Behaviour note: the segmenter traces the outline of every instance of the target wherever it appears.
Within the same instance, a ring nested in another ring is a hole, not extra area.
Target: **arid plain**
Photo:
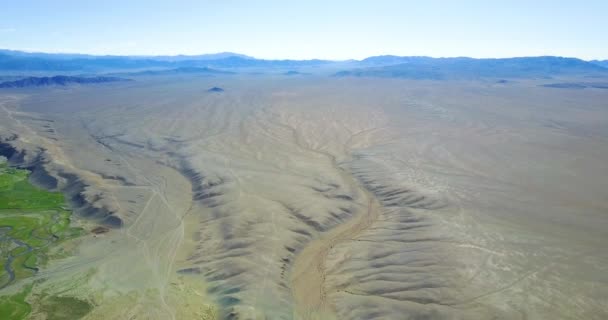
[[[61,88],[3,90],[0,94],[0,134],[4,143],[14,147],[25,162],[34,163],[33,182],[66,193],[80,224],[90,229],[99,224],[111,227],[108,232],[64,243],[70,255],[53,261],[28,282],[43,280],[34,287],[34,294],[42,292],[78,297],[95,306],[85,319],[603,319],[608,318],[608,160],[608,89],[541,88],[542,80],[494,81],[434,81],[370,78],[264,75],[228,75],[212,77],[143,77],[132,82]],[[210,87],[222,87],[224,92],[208,92]]]

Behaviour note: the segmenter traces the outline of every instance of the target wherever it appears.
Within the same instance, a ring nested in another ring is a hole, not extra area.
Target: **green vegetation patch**
[[[25,300],[32,288],[31,284],[25,288],[19,293],[14,295],[8,296],[0,296],[0,319],[25,319],[29,315],[31,311],[31,307]]]
[[[46,315],[48,320],[70,320],[79,319],[83,317],[91,311],[93,307],[91,304],[86,301],[71,297],[65,297],[53,296],[45,299],[41,302],[40,311]]]
[[[48,259],[47,254],[51,246],[65,240],[79,236],[83,230],[70,226],[70,220],[71,212],[64,209],[65,203],[64,196],[58,192],[50,192],[36,187],[28,181],[29,171],[10,167],[4,162],[0,162],[0,290],[18,280],[32,276]]]
[[[0,158],[0,289],[8,286],[19,280],[32,276],[48,259],[47,255],[51,246],[66,240],[79,236],[83,231],[79,228],[70,227],[70,211],[65,210],[65,200],[62,194],[57,192],[50,192],[36,187],[28,181],[29,171],[10,167]],[[79,319],[90,311],[92,307],[88,302],[70,297],[49,296],[40,300],[40,311],[46,314],[48,319]],[[31,292],[33,285],[29,285],[17,294],[0,296],[0,319],[26,319],[32,311],[32,306],[25,301]]]
[[[0,210],[5,209],[11,209],[22,210],[26,209],[39,210],[44,210],[60,208],[65,204],[65,200],[62,194],[57,192],[51,192],[35,187],[28,181],[29,171],[25,170],[8,167],[5,162],[0,165]]]
[[[49,296],[43,295],[34,295],[37,307],[36,314],[41,313],[45,315],[45,319],[50,320],[73,320],[80,319],[89,313],[93,309],[93,305],[86,301],[72,297],[64,296]],[[31,292],[33,285],[29,285],[20,292],[16,294],[8,296],[0,296],[0,319],[7,319],[16,320],[27,319],[32,311],[31,305],[26,302],[26,298]]]

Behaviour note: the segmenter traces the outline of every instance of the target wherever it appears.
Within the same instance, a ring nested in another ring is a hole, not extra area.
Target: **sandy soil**
[[[37,183],[64,191],[84,223],[112,226],[110,233],[82,238],[72,256],[54,262],[36,277],[45,280],[36,290],[79,296],[97,305],[88,318],[155,319],[438,319],[602,319],[608,317],[608,254],[604,248],[608,235],[608,163],[608,90],[542,88],[537,80],[506,83],[407,81],[403,80],[262,76],[233,76],[222,78],[155,78],[120,84],[0,93],[0,136],[39,168]],[[205,91],[215,85],[226,90],[220,93]]]

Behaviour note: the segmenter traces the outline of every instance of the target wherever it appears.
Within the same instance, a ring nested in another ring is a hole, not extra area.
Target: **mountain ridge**
[[[389,56],[384,58],[380,57],[368,58],[366,62],[371,62],[371,66],[363,65],[362,67],[340,71],[333,75],[340,77],[347,76],[364,77],[368,76],[377,77],[442,80],[449,79],[495,78],[549,78],[555,76],[582,75],[589,75],[608,76],[608,69],[596,64],[576,58],[570,58],[551,56],[505,58],[477,59],[465,57],[447,58],[412,57],[401,57]],[[378,65],[378,60],[387,60],[398,64]]]
[[[318,59],[302,60],[278,59],[260,59],[232,52],[224,52],[215,54],[164,56],[102,56],[75,54],[34,53],[0,49],[0,72],[20,72],[25,74],[33,72],[60,73],[128,74],[139,75],[181,74],[192,73],[218,74],[243,70],[277,70],[299,72],[310,74],[311,70],[326,70],[325,73],[337,76],[356,76],[392,77],[416,79],[465,79],[490,77],[507,78],[547,78],[564,75],[603,76],[608,75],[608,60],[599,60],[587,61],[575,58],[552,56],[502,58],[481,58],[459,57],[436,58],[425,56],[407,56],[385,55],[373,56],[358,60],[335,61]]]
[[[65,86],[73,84],[95,84],[113,82],[133,81],[130,79],[115,77],[102,76],[92,77],[81,77],[57,75],[59,76],[45,77],[28,77],[20,80],[1,82],[0,84],[0,88],[21,88],[30,87],[53,86]]]
[[[292,60],[288,59],[274,60],[259,59],[241,54],[227,52],[214,54],[190,56],[189,55],[167,56],[101,56],[78,54],[33,53],[11,50],[0,49],[0,71],[50,71],[95,72],[113,70],[144,69],[149,68],[173,68],[196,67],[221,68],[249,68],[253,67],[272,68],[284,68],[306,66],[315,66],[332,63],[332,61],[316,59],[306,60]]]
[[[603,67],[606,68],[608,68],[608,60],[590,60],[592,61],[588,61],[590,62]]]

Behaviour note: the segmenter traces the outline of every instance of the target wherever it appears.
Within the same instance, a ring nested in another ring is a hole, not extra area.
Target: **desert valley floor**
[[[33,292],[76,297],[95,306],[85,319],[423,319],[606,319],[608,315],[608,120],[608,90],[539,87],[541,80],[502,82],[240,75],[208,77],[152,77],[130,82],[60,88],[2,90],[0,94],[0,139],[12,160],[30,165],[33,183],[65,194],[79,224],[89,230],[102,225],[109,231],[85,236],[61,245],[71,254],[53,260],[32,278],[3,290],[6,295],[34,282]],[[207,91],[211,87],[223,88],[223,92]]]

